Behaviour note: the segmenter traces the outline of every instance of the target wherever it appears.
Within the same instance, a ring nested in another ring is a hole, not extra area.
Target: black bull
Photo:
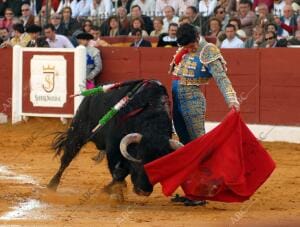
[[[123,182],[127,175],[131,174],[131,180],[134,186],[134,192],[140,195],[150,195],[153,189],[144,170],[143,165],[167,154],[178,148],[178,143],[171,140],[172,132],[172,123],[170,109],[169,98],[165,87],[156,81],[148,81],[145,85],[124,108],[99,131],[92,137],[90,137],[93,129],[97,124],[100,118],[109,111],[112,106],[114,105],[132,89],[139,82],[134,82],[107,93],[94,95],[85,97],[78,109],[68,130],[55,137],[52,145],[58,156],[63,149],[60,168],[48,184],[48,188],[56,190],[59,184],[61,176],[72,160],[79,152],[83,145],[89,141],[94,142],[99,150],[105,150],[109,168],[112,178],[112,183]]]

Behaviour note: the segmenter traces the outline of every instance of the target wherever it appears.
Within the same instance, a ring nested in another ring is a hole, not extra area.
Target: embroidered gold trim
[[[180,80],[179,84],[180,83],[182,85],[193,85],[200,86],[198,85],[208,84],[208,83],[210,79],[211,78],[191,78],[181,77]]]

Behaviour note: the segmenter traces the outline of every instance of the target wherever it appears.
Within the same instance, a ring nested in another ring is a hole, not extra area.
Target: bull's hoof
[[[123,189],[122,190],[127,188],[127,184],[126,181],[113,181],[111,182],[107,185],[103,187],[102,191],[109,194],[112,194],[114,189],[115,188],[119,187]]]
[[[99,151],[97,155],[91,158],[91,159],[95,161],[96,164],[99,164],[105,157],[105,155],[106,153],[102,151]]]
[[[52,191],[56,191],[58,186],[58,183],[52,180],[48,183],[47,188]]]

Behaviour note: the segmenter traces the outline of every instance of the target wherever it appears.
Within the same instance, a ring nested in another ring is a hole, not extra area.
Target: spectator
[[[131,32],[134,28],[135,29],[141,29],[142,31],[142,36],[145,37],[149,36],[147,32],[144,29],[144,23],[142,19],[143,18],[138,17],[133,19],[132,18],[131,24]],[[131,33],[130,31],[129,36],[133,35],[132,34],[132,31]]]
[[[26,33],[25,32],[23,24],[19,23],[15,24],[13,26],[14,37],[12,39],[2,43],[1,46],[2,47],[12,47],[16,45],[19,45],[23,47],[26,47],[27,44],[30,40],[30,36]]]
[[[186,8],[185,15],[186,16],[190,18],[191,24],[197,27],[201,28],[201,23],[202,23],[200,15],[198,13],[197,8],[193,6],[190,6]],[[203,34],[205,33],[200,33]]]
[[[33,16],[37,16],[41,9],[43,1],[42,3],[42,0],[28,0],[28,1],[30,4],[31,11],[33,15]]]
[[[44,6],[46,10],[47,7],[48,9],[48,11],[49,15],[53,15],[51,14],[55,13],[55,8],[53,7],[52,0],[51,1],[49,0],[48,3],[48,8],[47,6],[46,2],[47,4],[46,0],[42,1],[44,2],[42,6]]]
[[[50,47],[53,48],[74,48],[73,44],[70,42],[68,38],[62,35],[56,34],[55,32],[55,28],[52,24],[48,24],[44,26],[44,33],[46,37],[47,42],[48,42]]]
[[[236,31],[236,35],[241,39],[246,39],[247,37],[246,33],[241,29],[241,23],[240,19],[233,17],[235,18],[231,18],[228,23],[229,24],[231,24],[235,26]]]
[[[187,7],[191,6],[196,7],[198,1],[196,0],[179,0],[178,13],[178,15],[183,16],[186,11]]]
[[[227,24],[228,24],[229,18],[228,14],[226,13],[225,8],[221,6],[217,6],[214,10],[214,13],[215,17],[221,21],[222,26],[221,30],[224,31]]]
[[[167,31],[170,23],[177,23],[178,25],[179,19],[175,14],[175,11],[173,7],[171,6],[166,6],[164,9],[164,16],[165,16],[163,20],[163,28],[166,32]]]
[[[236,17],[233,17],[229,19],[228,24],[231,24],[235,26],[236,30],[242,29],[241,28],[241,23],[240,19]]]
[[[300,30],[298,30],[295,32],[295,36],[288,40],[288,45],[300,45]]]
[[[73,0],[71,4],[72,12],[72,14],[73,18],[80,17],[86,17],[90,16],[90,7],[92,3],[93,0]]]
[[[244,48],[244,42],[236,36],[236,27],[234,25],[230,24],[228,24],[225,29],[226,39],[222,42],[221,47],[222,48]]]
[[[0,20],[0,27],[3,28],[7,28],[10,34],[12,31],[13,24],[17,21],[16,20],[14,17],[14,14],[12,9],[10,8],[6,8],[5,11],[4,18]]]
[[[40,25],[38,26],[43,26],[49,23],[49,21],[47,21],[47,16],[46,9],[47,9],[46,5],[43,5],[38,15],[38,16],[35,17],[35,24]],[[50,15],[54,14],[54,10],[51,6],[51,8],[48,8],[48,15]]]
[[[98,47],[106,47],[110,46],[110,44],[100,38],[100,28],[95,26],[93,26],[91,30],[90,34],[93,35],[93,39],[89,41],[89,46]]]
[[[201,18],[201,27],[200,25],[201,30],[201,34],[207,34],[209,29],[209,24],[208,24],[210,16],[213,14],[213,11],[217,4],[217,0],[203,0],[199,2],[199,14]]]
[[[71,37],[74,32],[81,27],[80,26],[80,25],[76,19],[72,18],[72,11],[71,7],[67,6],[62,9],[62,26],[63,24],[65,31],[66,29],[66,35],[69,37]]]
[[[144,23],[145,30],[146,30],[148,34],[153,30],[153,23],[150,17],[146,16],[147,15],[142,15],[141,8],[137,5],[133,5],[131,8],[131,20],[138,17],[141,17]]]
[[[97,75],[101,72],[102,68],[102,62],[99,49],[89,46],[89,41],[93,39],[92,35],[88,33],[81,33],[79,34],[78,34],[76,38],[77,38],[79,44],[84,46],[86,49],[87,53],[87,57],[86,62],[87,62],[86,67],[86,85],[87,89],[90,89],[95,87],[95,79]]]
[[[0,38],[1,42],[0,45],[5,42],[9,41],[10,37],[9,31],[8,29],[4,27],[0,27]]]
[[[110,16],[108,19],[107,24],[108,22],[108,29],[105,34],[101,34],[104,36],[108,36],[113,37],[121,35],[125,35],[126,33],[122,30],[121,25],[119,21],[117,16]]]
[[[216,38],[216,46],[219,47],[223,40],[226,39],[226,35],[225,34],[221,29],[222,29],[222,25],[220,20],[215,17],[212,17],[209,21],[209,31],[206,35],[210,37]]]
[[[165,7],[168,6],[172,6],[177,14],[178,10],[179,4],[178,0],[156,0],[155,12],[158,13],[162,14]]]
[[[150,36],[155,37],[157,37],[164,32],[163,25],[163,20],[159,17],[156,18],[155,17],[153,21],[154,29],[150,34]]]
[[[122,7],[126,8],[127,12],[130,12],[131,10],[131,5],[134,5],[132,4],[133,0],[118,0],[117,5],[118,7]]]
[[[71,7],[72,0],[61,0],[56,12],[57,13],[62,13],[63,9],[66,7]]]
[[[219,6],[225,9],[226,14],[228,14],[232,16],[235,14],[236,14],[237,8],[237,6],[239,2],[238,0],[220,0],[217,2],[217,6]],[[224,29],[225,31],[225,28]]]
[[[95,17],[99,17],[103,15],[107,16],[107,17],[111,14],[113,6],[111,0],[93,0],[90,6],[90,15]]]
[[[31,38],[31,40],[27,43],[26,47],[36,47],[37,44],[36,41],[39,35],[39,34],[42,30],[43,29],[39,26],[34,24],[35,25],[31,25],[27,27],[26,31],[29,35]]]
[[[90,32],[93,25],[92,21],[88,19],[87,19],[83,21],[83,25],[82,28],[83,32],[91,33]]]
[[[265,42],[266,40],[265,47],[268,48],[272,48],[276,47],[277,41],[277,34],[275,32],[269,31],[271,32],[266,32],[265,37]]]
[[[203,0],[199,2],[199,14],[203,17],[207,18],[206,22],[211,15],[212,15],[214,10],[217,5],[217,0]]]
[[[13,11],[14,15],[18,17],[19,16],[21,16],[21,6],[23,2],[23,0],[1,0],[3,1],[3,5],[4,9],[7,8],[11,8]]]
[[[22,22],[25,28],[26,27],[30,25],[33,25],[34,23],[34,15],[32,14],[30,4],[28,2],[24,2],[21,7],[22,17],[21,15],[20,19]]]
[[[48,42],[47,41],[45,36],[41,36],[37,38],[36,43],[37,43],[37,47],[45,47],[49,48],[50,47]]]
[[[91,20],[90,20],[87,19],[83,21],[82,24],[81,28],[76,30],[72,35],[70,38],[71,41],[74,46],[77,46],[78,45],[77,40],[77,35],[84,32],[89,33],[91,32],[91,29],[93,25]]]
[[[274,18],[272,14],[269,13],[269,11],[268,6],[264,3],[259,3],[257,7],[258,16],[255,22],[256,27],[258,25],[262,27],[263,28],[265,28],[266,24],[272,23],[274,22]]]
[[[178,24],[174,23],[169,24],[168,33],[162,33],[159,37],[159,38],[158,42],[157,47],[177,47],[177,40],[176,33],[178,29]]]
[[[270,23],[266,25],[266,30],[265,28],[266,32],[270,32],[271,31],[276,33],[277,35],[278,28],[276,24],[274,23]]]
[[[152,47],[151,42],[148,41],[143,39],[142,32],[143,31],[139,28],[136,28],[132,30],[132,36],[134,36],[134,42],[129,46],[134,47]]]
[[[252,6],[252,4],[250,0],[241,0],[238,7],[238,12],[237,17],[240,19],[241,23],[241,29],[245,31],[246,34],[249,38],[252,34],[252,28],[253,28],[255,24],[256,16],[254,12],[252,10],[251,12]]]
[[[221,31],[222,25],[220,20],[214,17],[212,17],[211,19],[210,17],[209,24],[209,32],[205,35],[211,36],[216,38],[220,35]]]
[[[296,15],[293,14],[293,10],[291,6],[292,5],[286,5],[283,10],[283,16],[279,18],[277,17],[275,18],[275,22],[278,26],[278,31],[277,35],[282,37],[286,37],[291,36],[293,35],[297,27],[297,20]]]
[[[58,34],[62,35],[67,36],[67,31],[62,23],[61,16],[60,14],[55,13],[51,15],[50,22],[54,27],[55,29],[55,33]]]
[[[262,27],[258,26],[257,26],[253,28],[252,37],[248,38],[245,43],[245,48],[251,48],[264,47],[264,31]]]
[[[290,0],[290,3],[295,13],[296,12],[297,14],[297,11],[299,16],[300,10],[300,1],[298,0],[293,0],[295,1]]]
[[[155,5],[156,1],[154,0],[133,0],[132,5],[138,5],[140,7],[143,14],[150,15],[150,13],[154,13],[155,11]]]
[[[130,31],[130,22],[127,16],[127,12],[126,8],[121,6],[122,7],[118,7],[117,11],[117,15],[121,26],[121,28],[125,35],[129,35],[128,34]]]
[[[286,4],[284,0],[274,0],[274,4],[273,15],[280,17],[283,15],[283,9]]]
[[[180,26],[187,23],[187,24],[191,24],[191,21],[189,17],[187,16],[181,16],[179,19],[179,26]],[[198,31],[200,30],[198,29],[197,29]]]
[[[288,42],[286,38],[281,38],[283,39],[279,39],[276,44],[276,47],[287,47],[288,46]]]
[[[273,8],[274,0],[254,0],[253,3],[253,9],[255,12],[260,4],[263,4],[267,6],[268,12],[272,12],[271,11]]]

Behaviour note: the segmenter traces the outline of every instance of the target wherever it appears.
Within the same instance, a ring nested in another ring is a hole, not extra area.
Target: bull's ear
[[[178,140],[169,139],[169,144],[171,148],[171,149],[176,150],[184,146],[181,142],[177,141]]]

